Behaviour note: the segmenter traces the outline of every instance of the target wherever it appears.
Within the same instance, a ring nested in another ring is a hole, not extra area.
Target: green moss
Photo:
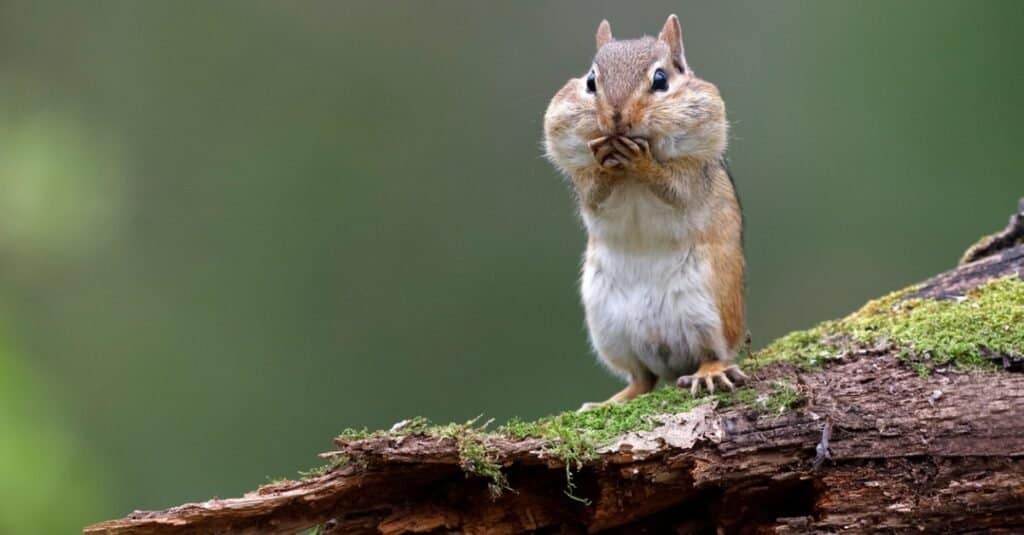
[[[757,401],[768,413],[782,413],[790,410],[802,401],[803,397],[798,389],[789,378],[775,381],[771,390],[767,395],[759,396]]]
[[[501,494],[503,490],[509,489],[507,480],[496,460],[498,456],[496,450],[488,446],[484,436],[468,435],[461,437],[458,441],[460,460],[460,465],[467,473],[479,475],[489,480],[488,486],[492,495],[496,496]]]
[[[734,407],[749,407],[756,408],[760,395],[756,389],[744,387],[731,392],[726,392],[718,395],[719,407],[725,408]]]
[[[301,470],[297,472],[301,479],[307,479],[321,476],[331,471],[353,463],[352,457],[347,455],[339,455],[331,458],[329,463],[306,470]],[[284,479],[270,481],[273,483],[284,481]]]
[[[795,385],[792,378],[787,377],[773,381],[768,390],[763,391],[752,388],[740,388],[733,392],[724,393],[718,396],[719,406],[724,408],[733,407],[743,407],[768,414],[776,414],[788,411],[797,406],[804,399],[799,390]]]
[[[674,387],[660,389],[625,403],[606,405],[582,412],[566,412],[531,422],[513,420],[499,428],[498,432],[515,439],[534,437],[546,439],[545,452],[563,461],[568,465],[577,466],[595,457],[599,448],[609,443],[626,432],[652,429],[656,423],[652,417],[658,414],[686,412],[701,404],[713,401],[714,397],[693,398],[682,390]]]
[[[390,430],[370,431],[364,428],[358,429],[345,429],[336,437],[342,441],[354,441],[385,437],[394,438],[416,435],[425,435],[454,441],[458,448],[460,465],[467,474],[479,475],[488,479],[491,492],[496,495],[508,487],[506,479],[497,460],[497,453],[488,443],[496,434],[485,431],[491,420],[478,425],[479,417],[463,423],[452,423],[441,425],[433,425],[427,418],[415,417],[395,424]],[[305,477],[312,475],[320,475],[326,471],[335,468],[337,464],[319,468],[307,473],[300,473]],[[348,464],[352,459],[348,459],[344,464]]]
[[[776,362],[786,362],[801,368],[813,368],[849,349],[884,344],[901,348],[901,356],[911,361],[919,374],[925,375],[935,366],[955,365],[966,369],[991,369],[991,365],[982,352],[986,350],[998,353],[1017,355],[1024,354],[1024,302],[1024,282],[1013,276],[995,280],[971,290],[960,300],[904,299],[916,289],[908,288],[871,302],[844,319],[826,322],[808,330],[792,333],[778,340],[753,356],[747,368],[756,369]]]
[[[366,428],[347,428],[337,435],[336,440],[343,441],[354,441],[382,437],[392,437],[403,436],[425,432],[433,426],[427,418],[417,416],[397,423],[389,430],[379,430],[371,431]]]
[[[497,461],[498,457],[497,451],[488,444],[488,439],[492,438],[492,434],[487,432],[486,427],[492,422],[489,420],[477,426],[478,417],[462,424],[450,424],[439,426],[428,426],[417,431],[444,438],[454,440],[458,446],[460,466],[466,473],[478,475],[488,479],[488,484],[491,494],[497,496],[504,490],[509,488],[506,477]]]
[[[844,319],[825,321],[809,329],[790,333],[776,340],[763,349],[752,354],[750,359],[745,362],[745,367],[751,371],[759,369],[771,364],[782,362],[788,363],[802,369],[814,369],[830,359],[837,357],[851,341],[850,332],[857,320],[882,314],[914,291],[916,287],[909,287],[867,303],[858,311]]]
[[[812,368],[818,366],[825,360],[835,355],[838,346],[828,340],[831,333],[835,332],[837,322],[829,321],[807,330],[793,332],[777,340],[762,350],[752,355],[750,359],[744,361],[746,368],[751,371],[779,362],[785,362],[793,364],[801,368]]]
[[[364,427],[362,428],[346,428],[337,436],[337,440],[342,441],[354,441],[367,439],[385,433],[384,431],[371,431]]]
[[[987,350],[997,353],[1019,355],[1024,354],[1024,284],[1018,277],[1008,277],[992,281],[968,292],[961,300],[906,300],[873,314],[855,314],[848,330],[855,340],[865,343],[884,339],[901,348],[904,356],[929,361],[937,365],[953,364],[966,368],[992,368],[982,351]]]
[[[303,479],[307,479],[321,476],[327,473],[331,469],[330,464],[327,464],[315,467],[306,470],[302,470],[298,471],[299,476]]]

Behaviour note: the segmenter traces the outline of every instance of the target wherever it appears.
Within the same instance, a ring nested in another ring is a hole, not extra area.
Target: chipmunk
[[[544,118],[546,157],[572,181],[588,237],[581,278],[581,292],[590,339],[601,361],[612,371],[628,379],[628,386],[604,402],[583,404],[582,410],[601,404],[625,401],[652,390],[659,378],[698,393],[702,384],[713,393],[716,381],[730,390],[747,376],[732,362],[744,340],[744,268],[741,208],[724,158],[728,128],[723,100],[714,85],[697,77],[686,62],[679,19],[671,14],[657,38],[614,40],[607,20],[601,22],[596,33],[597,52],[589,72],[571,80],[552,98]]]

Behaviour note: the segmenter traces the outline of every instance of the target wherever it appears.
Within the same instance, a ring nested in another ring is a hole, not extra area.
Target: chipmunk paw
[[[614,136],[606,141],[614,148],[614,152],[622,161],[623,165],[627,168],[641,171],[656,167],[658,163],[652,154],[649,142],[645,138],[639,137]]]
[[[695,396],[699,393],[702,382],[710,395],[714,393],[716,381],[729,390],[734,390],[737,384],[742,384],[747,377],[737,365],[715,360],[704,362],[694,374],[681,376],[677,381],[677,386],[681,388],[689,388],[691,395]]]
[[[610,169],[620,169],[624,167],[627,161],[626,157],[616,152],[615,146],[610,143],[611,136],[603,136],[592,140],[587,143],[596,162],[602,167]]]

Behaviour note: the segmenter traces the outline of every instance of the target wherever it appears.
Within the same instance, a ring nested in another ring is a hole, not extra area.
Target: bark
[[[782,363],[759,371],[755,383],[795,374],[805,401],[799,408],[774,417],[743,408],[719,409],[709,405],[675,416],[663,427],[626,436],[574,474],[575,494],[591,500],[587,504],[567,495],[565,465],[541,453],[541,439],[490,441],[512,490],[493,498],[484,477],[467,475],[460,465],[459,447],[454,440],[423,435],[344,442],[326,456],[347,455],[356,462],[316,478],[267,485],[240,498],[207,501],[154,512],[134,512],[126,517],[87,527],[85,533],[290,533],[319,524],[323,533],[389,534],[412,533],[690,533],[925,532],[1024,532],[1024,377],[1020,355],[991,355],[1003,369],[995,372],[961,372],[951,369],[923,378],[897,359],[898,346],[852,351],[822,369],[804,373]],[[1007,228],[971,251],[968,263],[925,282],[916,296],[941,299],[956,296],[995,277],[1015,274],[1024,280],[1024,245],[1020,245],[1020,215]]]

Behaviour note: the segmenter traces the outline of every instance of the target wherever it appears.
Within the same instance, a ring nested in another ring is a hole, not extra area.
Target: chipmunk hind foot
[[[689,388],[691,395],[698,396],[702,383],[710,395],[716,391],[716,381],[730,391],[735,389],[737,384],[741,384],[747,379],[747,375],[735,364],[718,360],[708,360],[703,362],[694,374],[679,376],[676,385],[681,388]]]

